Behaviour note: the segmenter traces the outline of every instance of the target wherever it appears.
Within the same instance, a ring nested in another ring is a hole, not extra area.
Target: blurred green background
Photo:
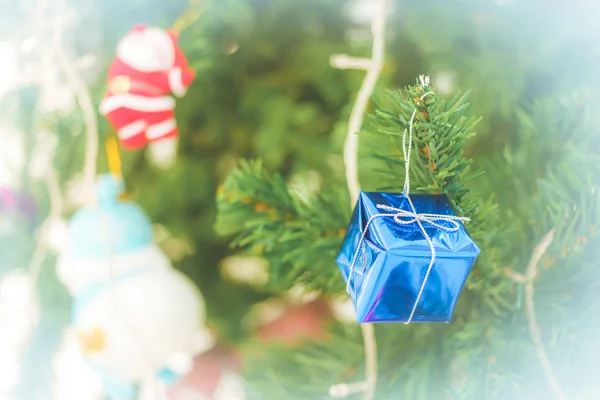
[[[371,1],[321,0],[201,0],[194,6],[203,11],[200,18],[182,32],[180,42],[198,76],[185,97],[177,101],[176,116],[181,133],[177,163],[168,172],[147,163],[144,151],[123,152],[123,169],[128,191],[156,223],[165,227],[171,237],[187,244],[188,252],[176,257],[175,265],[196,283],[207,300],[209,322],[224,343],[240,345],[253,334],[240,323],[254,305],[276,294],[264,289],[223,278],[219,264],[234,251],[229,250],[229,238],[218,237],[213,230],[216,216],[215,192],[241,158],[261,158],[267,170],[280,172],[287,180],[308,188],[343,183],[342,147],[350,108],[365,72],[331,68],[330,55],[340,53],[368,57],[371,47],[369,21],[373,9]],[[459,90],[472,89],[470,115],[483,115],[476,139],[468,150],[470,158],[492,162],[519,134],[519,111],[540,99],[586,99],[582,107],[596,104],[600,51],[600,3],[590,0],[558,1],[536,0],[393,0],[387,28],[387,57],[374,99],[383,98],[385,88],[397,88],[414,82],[416,75],[429,74],[439,93],[449,96]],[[64,39],[73,58],[93,55],[92,65],[82,71],[97,106],[104,93],[106,71],[114,56],[116,41],[138,22],[168,28],[189,5],[187,1],[128,0],[72,0],[65,2],[66,15]],[[16,127],[23,135],[27,166],[32,160],[37,131],[49,128],[59,139],[54,161],[63,189],[80,172],[83,160],[82,113],[75,107],[45,107],[39,80],[31,79],[13,84],[1,94],[0,115],[3,125]],[[69,319],[70,297],[55,277],[54,256],[46,260],[39,283],[41,318],[25,354],[19,399],[41,399],[52,379],[49,360]],[[22,46],[20,72],[41,59],[58,6],[30,0],[0,6],[0,41],[11,41]],[[40,210],[33,224],[14,222],[0,235],[0,276],[28,267],[35,244],[34,231],[48,211],[48,199],[42,184],[23,172],[19,190],[35,198]],[[514,193],[502,189],[507,175],[492,172],[481,182],[508,205]],[[379,187],[373,161],[361,163],[361,178],[367,190]],[[98,117],[102,143],[112,132],[107,120]],[[106,157],[101,148],[98,169],[107,172]],[[533,149],[542,148],[543,134],[530,144]],[[534,149],[515,162],[530,163]],[[45,16],[42,24],[35,13],[39,11]],[[66,209],[65,218],[75,211],[73,207]],[[587,131],[589,138],[598,132]]]

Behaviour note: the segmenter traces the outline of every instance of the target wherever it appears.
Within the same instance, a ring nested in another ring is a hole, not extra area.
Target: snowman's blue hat
[[[130,201],[123,201],[119,199],[124,189],[123,181],[111,174],[106,174],[99,177],[96,184],[96,205],[84,207],[74,214],[69,223],[69,240],[67,252],[70,257],[81,258],[98,258],[127,253],[149,245],[153,242],[152,224],[142,209],[136,204]]]

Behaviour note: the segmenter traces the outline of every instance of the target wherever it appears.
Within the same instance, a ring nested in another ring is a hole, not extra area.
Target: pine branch
[[[330,329],[328,340],[317,342],[307,341],[290,349],[288,345],[261,342],[248,344],[247,350],[253,357],[253,363],[246,368],[245,375],[248,379],[250,399],[309,399],[324,398],[330,386],[332,381],[342,382],[363,372],[361,368],[363,353],[360,331],[356,325],[348,325],[344,326],[337,324]]]
[[[470,91],[447,100],[434,93],[421,100],[423,94],[435,89],[418,83],[413,86],[408,86],[403,90],[389,92],[390,106],[380,105],[371,119],[376,130],[367,131],[374,157],[383,161],[387,167],[387,171],[382,171],[382,179],[385,189],[401,190],[403,182],[400,178],[404,175],[404,161],[402,157],[402,134],[408,128],[413,111],[417,110],[413,128],[413,155],[410,168],[412,186],[415,192],[433,194],[445,193],[460,213],[469,216],[474,215],[475,207],[473,203],[465,201],[464,197],[469,190],[464,187],[465,175],[472,160],[464,158],[464,149],[471,138],[475,135],[474,128],[481,118],[468,117],[464,115],[469,104],[467,101]]]
[[[285,290],[300,284],[311,290],[325,291],[329,293],[341,292],[345,289],[343,283],[339,278],[339,273],[333,261],[345,234],[345,228],[349,215],[349,209],[338,206],[346,202],[339,198],[340,191],[332,191],[325,194],[313,196],[305,200],[291,190],[281,176],[267,173],[260,162],[247,162],[243,161],[237,170],[231,173],[220,189],[218,197],[218,218],[215,226],[218,233],[222,235],[236,235],[231,247],[241,248],[248,252],[263,256],[269,261],[270,280],[268,286],[274,289]]]

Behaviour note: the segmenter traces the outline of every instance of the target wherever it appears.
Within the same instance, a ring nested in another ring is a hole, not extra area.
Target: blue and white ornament
[[[191,358],[195,352],[212,345],[211,337],[205,326],[205,311],[202,296],[190,280],[172,267],[169,259],[153,242],[152,225],[142,209],[136,203],[121,200],[123,185],[113,175],[104,175],[98,180],[96,189],[97,205],[84,207],[73,216],[69,224],[69,243],[58,259],[58,275],[74,297],[72,325],[86,359],[112,389],[140,383],[151,376],[159,380],[164,377],[175,378],[179,375],[168,369],[171,359],[187,355]],[[122,397],[114,393],[113,398],[132,398],[132,392],[124,389]]]

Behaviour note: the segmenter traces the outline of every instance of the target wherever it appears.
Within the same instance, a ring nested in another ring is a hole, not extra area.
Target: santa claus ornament
[[[177,42],[177,34],[173,31],[167,31],[160,28],[140,25],[133,28],[117,45],[117,55],[108,72],[108,91],[100,106],[101,114],[105,115],[117,132],[123,147],[127,149],[140,149],[149,144],[150,156],[157,165],[165,167],[173,163],[176,151],[178,131],[174,117],[175,100],[171,95],[182,97],[194,78],[195,72],[189,66],[185,55]]]
[[[173,268],[169,260],[154,243],[151,224],[142,209],[133,202],[120,200],[122,189],[118,179],[112,175],[104,175],[98,180],[96,192],[97,205],[82,208],[72,218],[69,224],[69,241],[66,250],[59,256],[58,275],[73,296],[72,330],[87,362],[102,378],[112,398],[134,398],[134,387],[144,382],[154,382],[154,386],[166,388],[180,376],[186,373],[186,364],[191,367],[193,354],[212,346],[211,336],[204,324],[204,302],[198,290],[185,276]]]

